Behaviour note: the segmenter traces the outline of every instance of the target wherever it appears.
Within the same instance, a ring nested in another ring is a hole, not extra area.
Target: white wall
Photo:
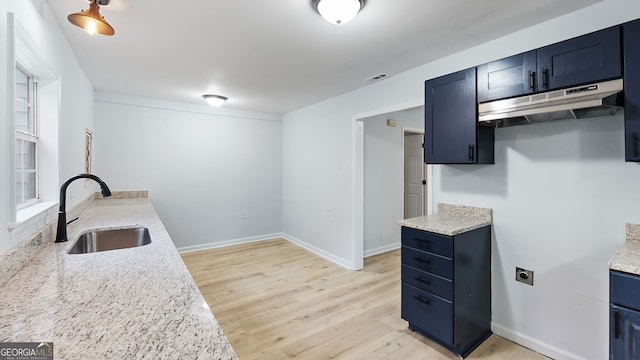
[[[403,148],[403,127],[418,129],[424,129],[424,111],[422,107],[369,117],[363,120],[364,128],[364,246],[365,256],[378,253],[400,245],[400,227],[397,221],[403,217],[403,171],[404,167]],[[393,119],[397,121],[397,127],[387,126],[387,119]]]
[[[12,216],[9,208],[11,202],[9,188],[10,184],[9,173],[9,157],[5,155],[0,157],[0,252],[3,252],[14,245],[9,239],[9,221]],[[2,154],[7,154],[8,147],[11,142],[13,130],[9,124],[10,108],[9,104],[11,100],[8,97],[6,86],[0,86],[0,108],[2,112],[0,115],[0,149]],[[7,40],[9,34],[7,34],[7,2],[1,1],[0,7],[0,84],[9,84],[7,59],[8,55]]]
[[[115,190],[148,189],[150,198],[177,247],[183,250],[194,250],[263,238],[280,232],[281,219],[280,215],[282,160],[282,121],[279,115],[235,111],[194,105],[105,93],[96,93],[96,129],[94,136],[96,166],[94,171]],[[249,217],[242,219],[242,212],[246,210]]]
[[[624,164],[622,119],[618,117],[496,130],[496,164],[489,166],[434,166],[434,201],[494,208],[493,273],[493,327],[494,331],[556,358],[605,359],[608,352],[608,301],[607,260],[624,240],[624,222],[640,222],[640,213],[631,206],[639,201],[634,185],[640,169],[637,164]],[[430,63],[352,92],[285,114],[283,128],[283,231],[333,254],[348,264],[353,253],[354,221],[352,158],[353,115],[422,99],[425,80],[614,25],[640,17],[640,3],[636,0],[606,0],[587,8]],[[515,264],[535,270],[536,286],[528,287],[513,280]],[[322,217],[322,208],[328,205],[336,216]],[[342,167],[348,168],[347,175],[342,175]],[[314,164],[307,168],[299,164]]]
[[[0,90],[0,106],[5,112],[9,107],[5,105],[14,100],[8,98],[7,87],[9,83],[8,70],[13,68],[13,64],[7,64],[7,12],[13,13],[17,22],[24,28],[37,51],[47,57],[47,62],[55,67],[56,73],[59,74],[60,96],[57,102],[59,106],[58,143],[58,170],[47,180],[54,181],[54,185],[44,183],[44,188],[58,187],[67,177],[82,172],[84,165],[83,155],[84,151],[84,128],[93,129],[93,88],[81,68],[46,2],[42,0],[9,0],[0,2],[0,80],[3,85]],[[18,231],[21,235],[17,238],[9,238],[8,228],[11,211],[4,205],[0,211],[0,251],[4,251],[31,234],[30,232]],[[8,195],[10,186],[14,186],[9,179],[8,159],[3,156],[0,162],[0,198],[1,204],[9,204]],[[13,130],[8,119],[11,114],[5,113],[0,118],[0,149],[7,149],[13,146]],[[95,190],[94,186],[86,188],[79,182],[69,188],[68,207],[73,205]],[[8,153],[3,150],[2,154]]]

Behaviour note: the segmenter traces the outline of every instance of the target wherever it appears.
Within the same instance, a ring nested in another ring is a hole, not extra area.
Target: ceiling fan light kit
[[[90,35],[98,34],[99,35],[111,36],[115,34],[115,30],[113,29],[99,12],[99,5],[108,5],[111,0],[90,0],[90,5],[89,9],[68,15],[67,19],[70,23],[83,29]]]

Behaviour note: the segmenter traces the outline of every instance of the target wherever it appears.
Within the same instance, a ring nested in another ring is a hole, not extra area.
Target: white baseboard
[[[504,327],[493,322],[491,326],[493,333],[539,353],[556,360],[586,360],[585,358],[556,347],[544,342],[508,328]]]
[[[377,255],[398,249],[401,247],[401,242],[396,242],[398,243],[395,243],[379,247],[373,249],[369,249],[364,251],[364,256],[365,258]]]
[[[209,243],[196,245],[192,246],[188,246],[177,248],[179,253],[186,253],[205,250],[236,245],[268,240],[271,240],[279,238],[284,238],[284,235],[281,233],[276,233],[272,234],[269,234],[251,237],[235,239],[218,242]]]
[[[287,240],[309,251],[330,261],[346,268],[350,270],[354,270],[353,264],[349,261],[336,256],[332,254],[296,238],[286,234],[282,234],[282,237]]]
[[[283,233],[273,233],[275,234],[270,234],[244,238],[228,240],[224,241],[183,247],[177,249],[179,253],[186,253],[224,247],[249,243],[281,238],[293,243],[323,258],[353,271],[353,265],[350,261],[343,259],[294,237]]]

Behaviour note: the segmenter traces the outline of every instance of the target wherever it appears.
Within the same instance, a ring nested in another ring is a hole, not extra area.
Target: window
[[[5,84],[7,92],[3,100],[10,112],[6,114],[9,133],[0,137],[1,154],[5,154],[8,167],[0,170],[9,182],[6,191],[0,191],[0,197],[7,211],[0,211],[0,224],[7,224],[9,232],[6,241],[0,238],[0,252],[28,238],[43,225],[55,219],[55,208],[59,191],[59,124],[61,92],[61,74],[46,52],[34,41],[26,30],[14,17],[13,13],[7,11],[6,62],[10,67],[4,71],[10,82]]]
[[[38,201],[38,185],[37,160],[38,142],[37,119],[37,83],[34,78],[18,67],[16,67],[15,77],[16,81],[15,87],[16,101],[15,107],[16,111],[15,116],[15,176],[16,182],[15,186],[16,204],[17,208],[21,208],[32,204]]]

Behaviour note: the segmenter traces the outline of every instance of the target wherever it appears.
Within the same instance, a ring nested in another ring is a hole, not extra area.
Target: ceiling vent
[[[373,76],[365,80],[365,81],[370,82],[377,81],[383,79],[388,75],[384,74],[379,74],[374,76]]]

